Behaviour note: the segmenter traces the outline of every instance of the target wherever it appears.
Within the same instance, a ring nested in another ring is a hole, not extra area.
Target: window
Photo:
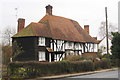
[[[41,37],[40,36],[38,41],[39,41],[38,45],[41,46],[45,46],[45,38]]]
[[[65,45],[65,49],[73,49],[73,44],[75,43],[71,42],[66,42]]]
[[[73,48],[73,43],[71,42],[68,43],[68,48],[71,49]]]
[[[57,45],[60,46],[62,45],[62,40],[57,40]]]
[[[75,47],[76,50],[79,49],[79,44],[77,43],[76,42]]]
[[[39,61],[45,61],[45,52],[39,51]]]

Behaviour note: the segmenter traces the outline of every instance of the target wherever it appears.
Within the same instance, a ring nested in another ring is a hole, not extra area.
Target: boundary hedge
[[[111,65],[110,60],[102,60],[100,61],[93,62],[91,61],[83,61],[71,62],[67,61],[55,62],[47,63],[49,62],[37,62],[33,61],[25,62],[13,62],[9,64],[9,76],[12,78],[17,78],[15,77],[22,78],[33,78],[43,76],[57,75],[62,74],[75,73],[82,72],[93,71],[98,69],[102,69],[111,68]]]

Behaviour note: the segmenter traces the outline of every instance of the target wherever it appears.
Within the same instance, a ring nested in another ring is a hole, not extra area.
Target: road
[[[53,79],[55,80],[119,80],[117,79],[118,77],[118,70],[113,70],[115,71],[110,71],[97,73],[93,74],[86,75],[76,76],[70,77],[59,79]],[[87,79],[85,79],[85,78],[86,78]],[[100,79],[101,78],[103,79]],[[107,79],[108,78],[110,79]]]
[[[110,71],[97,73],[96,74],[92,74],[80,76],[68,77],[71,78],[118,78],[118,70],[114,70],[116,71]]]

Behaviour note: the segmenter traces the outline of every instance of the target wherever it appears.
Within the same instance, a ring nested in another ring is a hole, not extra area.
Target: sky
[[[37,22],[42,18],[45,16],[46,12],[45,6],[47,6],[49,4],[53,6],[53,15],[60,16],[67,18],[72,19],[78,22],[81,26],[82,27],[84,27],[84,25],[89,25],[90,31],[90,35],[94,37],[98,37],[99,35],[98,30],[99,32],[100,23],[103,21],[105,21],[105,7],[107,7],[108,15],[108,23],[111,23],[117,27],[118,25],[118,1],[120,1],[120,0],[0,0],[0,35],[4,29],[9,27],[14,28],[17,30],[17,22],[18,18],[24,18],[25,20],[25,26],[26,26],[32,22]],[[17,7],[17,11],[16,9]]]

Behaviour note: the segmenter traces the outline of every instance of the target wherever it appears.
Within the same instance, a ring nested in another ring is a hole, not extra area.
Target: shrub
[[[97,69],[104,69],[111,68],[111,66],[110,59],[107,59],[105,58],[99,61],[94,62],[94,67],[95,71]]]
[[[82,57],[79,55],[68,55],[70,56],[66,56],[63,60],[72,61],[80,61]]]
[[[69,73],[82,72],[89,71],[93,70],[93,66],[94,66],[92,62],[91,61],[87,61],[81,62],[80,61],[76,62],[62,61],[60,62],[54,62],[50,63],[46,62],[47,63],[43,62],[45,63],[41,62],[23,62],[15,63],[17,62],[10,63],[9,67],[10,69],[10,76],[14,76],[16,75],[20,77],[29,78],[33,78],[39,76],[44,76],[53,75],[64,74]]]
[[[116,67],[120,67],[120,63],[119,65],[120,62],[120,59],[111,59],[111,66]]]
[[[13,62],[9,64],[10,71],[10,75],[8,76],[14,77],[18,76],[16,77],[26,78],[32,78],[40,76],[44,76],[57,75],[61,74],[74,73],[81,72],[92,71],[98,69],[104,69],[109,68],[111,67],[110,60],[110,59],[103,58],[102,60],[93,62],[91,61],[76,61],[72,62],[74,61],[69,62],[71,61],[66,61],[54,62],[48,63],[50,62],[39,62],[35,61],[23,62]]]

